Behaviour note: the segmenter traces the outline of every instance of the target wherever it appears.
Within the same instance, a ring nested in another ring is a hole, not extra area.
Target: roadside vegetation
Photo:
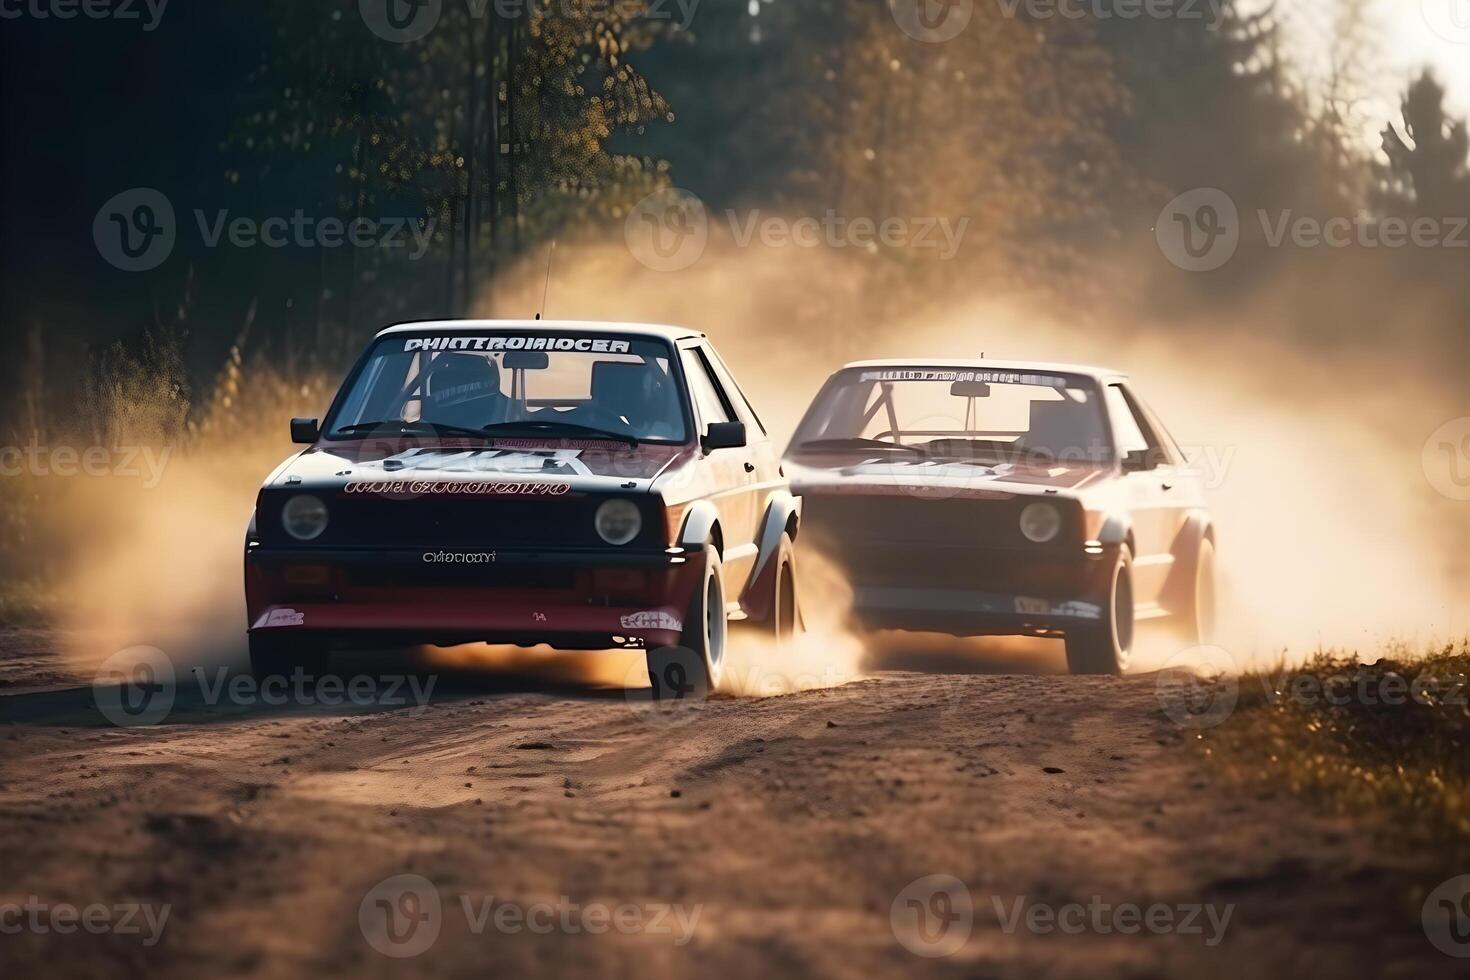
[[[1405,648],[1390,649],[1372,665],[1334,653],[1321,653],[1301,667],[1248,674],[1240,679],[1239,700],[1230,719],[1201,733],[1200,746],[1233,779],[1245,784],[1281,786],[1335,813],[1379,821],[1385,834],[1406,847],[1443,855],[1446,860],[1470,856],[1470,645],[1463,641],[1420,656]]]

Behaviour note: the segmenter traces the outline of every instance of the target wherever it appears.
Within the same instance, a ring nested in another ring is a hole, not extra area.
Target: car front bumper
[[[313,632],[340,643],[369,646],[444,645],[477,641],[531,645],[543,643],[565,649],[650,648],[678,645],[691,598],[701,576],[700,557],[675,548],[659,552],[614,552],[595,550],[445,552],[439,549],[300,549],[253,545],[246,548],[245,571],[249,631]]]
[[[920,548],[877,546],[845,541],[838,563],[847,575],[853,594],[852,617],[865,628],[940,632],[958,635],[1000,635],[1063,633],[1089,627],[1103,621],[1109,600],[1110,573],[1117,549],[1029,552],[1023,549],[927,546]]]

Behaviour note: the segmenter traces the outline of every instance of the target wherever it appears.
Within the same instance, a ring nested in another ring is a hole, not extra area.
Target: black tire
[[[789,534],[783,532],[779,540],[777,551],[773,557],[775,569],[768,612],[764,621],[752,624],[764,638],[778,647],[787,645],[801,628],[801,622],[797,589],[795,549]]]
[[[1126,671],[1133,641],[1134,625],[1134,602],[1131,578],[1131,554],[1127,547],[1121,547],[1111,571],[1109,596],[1098,624],[1069,632],[1065,638],[1066,656],[1071,674],[1118,675]]]
[[[331,659],[328,647],[324,640],[301,636],[282,636],[275,632],[257,632],[249,635],[249,654],[252,672],[258,682],[263,683],[269,679],[289,679],[299,671],[314,683],[326,674]]]
[[[1215,560],[1215,550],[1213,542],[1207,538],[1202,540],[1199,546],[1190,607],[1187,620],[1189,636],[1200,644],[1210,644],[1214,642],[1217,624]]]
[[[701,700],[718,690],[724,666],[728,630],[720,556],[714,548],[708,547],[705,552],[703,576],[691,599],[678,647],[665,647],[649,651],[647,655],[647,667],[654,700]]]

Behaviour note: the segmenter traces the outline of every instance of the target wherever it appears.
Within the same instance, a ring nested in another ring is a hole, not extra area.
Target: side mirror
[[[711,451],[719,449],[742,448],[747,445],[747,437],[745,425],[742,421],[713,423],[709,425],[707,433],[702,441],[705,451]]]
[[[1122,462],[1123,472],[1128,473],[1145,472],[1155,469],[1159,463],[1151,450],[1135,450],[1126,453]]]
[[[290,425],[291,440],[294,444],[309,445],[313,444],[318,440],[320,433],[319,420],[314,418],[292,418]]]

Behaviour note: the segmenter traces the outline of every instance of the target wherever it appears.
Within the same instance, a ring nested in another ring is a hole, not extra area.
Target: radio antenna
[[[556,240],[553,238],[548,255],[548,262],[543,291],[543,297],[540,310],[534,318],[538,321],[542,319],[546,306],[552,272],[554,256],[556,247]]]

